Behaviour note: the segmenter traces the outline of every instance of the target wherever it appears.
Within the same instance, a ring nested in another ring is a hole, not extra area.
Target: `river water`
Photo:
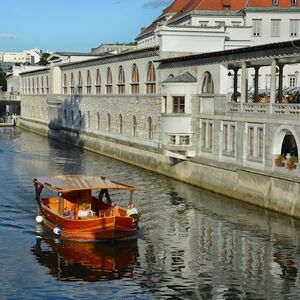
[[[15,128],[0,128],[0,170],[2,174],[0,188],[0,299],[300,299],[300,281],[298,273],[300,265],[299,221],[189,186],[154,173],[101,156]],[[142,215],[138,239],[113,244],[64,242],[60,241],[35,222],[37,211],[31,177],[60,174],[72,174],[103,175],[119,181],[137,186],[138,190],[133,197]]]

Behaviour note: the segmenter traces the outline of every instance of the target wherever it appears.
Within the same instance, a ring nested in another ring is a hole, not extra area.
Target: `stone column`
[[[254,98],[255,102],[258,102],[258,97],[259,81],[259,72],[260,66],[256,66],[254,67],[255,71],[255,78],[254,93]]]
[[[277,63],[275,59],[272,60],[271,69],[270,87],[270,104],[275,103],[276,93],[276,67]]]
[[[241,83],[241,103],[245,103],[247,99],[247,93],[248,77],[248,73],[247,66],[246,62],[243,62],[242,65]]]
[[[285,65],[281,64],[277,66],[279,66],[279,82],[278,89],[277,102],[281,103],[282,102],[283,92],[283,70],[284,66]]]

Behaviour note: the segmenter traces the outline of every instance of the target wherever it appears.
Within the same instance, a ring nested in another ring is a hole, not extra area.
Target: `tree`
[[[38,63],[38,65],[48,65],[49,63],[47,59],[50,55],[49,53],[42,53],[40,60]]]
[[[6,74],[0,67],[0,86],[2,86],[2,91],[7,91],[7,85]]]

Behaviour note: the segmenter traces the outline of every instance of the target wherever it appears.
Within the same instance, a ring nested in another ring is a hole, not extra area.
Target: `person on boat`
[[[112,212],[113,216],[121,216],[118,205],[116,203],[115,205],[114,203]]]
[[[74,219],[74,215],[72,211],[67,207],[66,207],[63,214],[63,217],[71,219]]]
[[[127,212],[127,216],[134,218],[139,218],[139,216],[140,216],[136,207],[134,203],[131,203],[128,207]]]
[[[103,197],[105,194],[106,202],[107,204],[111,204],[112,202],[109,194],[107,189],[101,189],[99,193],[99,196],[98,197],[100,201],[103,201]]]
[[[127,211],[126,212],[127,216],[130,216],[132,213],[131,209],[131,205],[129,204],[127,207]]]

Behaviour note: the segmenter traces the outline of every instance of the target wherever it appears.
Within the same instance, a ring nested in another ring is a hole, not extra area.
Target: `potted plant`
[[[288,170],[292,170],[295,169],[298,161],[298,158],[296,156],[292,156],[288,159],[287,166]]]
[[[89,208],[89,204],[85,201],[84,201],[80,204],[80,208],[78,212],[78,217],[81,218],[87,218],[91,216],[91,210]]]
[[[275,166],[279,167],[283,167],[285,164],[285,159],[284,155],[280,154],[282,155],[278,155],[278,156],[275,160]]]
[[[84,201],[85,202],[82,202],[80,206],[83,210],[87,210],[89,207],[88,203]]]

